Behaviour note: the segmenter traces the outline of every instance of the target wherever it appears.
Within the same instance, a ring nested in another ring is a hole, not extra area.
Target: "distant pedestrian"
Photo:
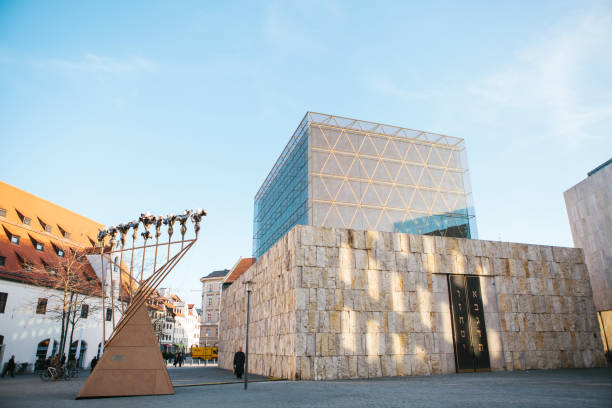
[[[60,361],[61,366],[65,366],[64,365],[66,362],[66,355],[67,354],[63,353]]]
[[[98,361],[97,355],[96,357],[95,355],[91,361],[91,371],[93,371]]]
[[[179,352],[179,367],[182,367],[182,365],[184,361],[184,357],[182,352]]]
[[[173,359],[173,363],[174,367],[176,367],[178,362],[178,353],[176,353],[175,355],[174,353]]]
[[[15,374],[16,365],[15,361],[15,357],[16,356],[12,355],[8,362],[7,362],[1,375],[3,377],[5,376],[7,372],[14,378]]]
[[[239,350],[235,353],[233,363],[235,373],[238,379],[241,379],[244,372],[245,356],[245,355],[242,351],[242,347],[239,347]]]

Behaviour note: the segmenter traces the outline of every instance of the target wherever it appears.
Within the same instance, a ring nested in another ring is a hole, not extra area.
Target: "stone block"
[[[338,245],[337,236],[335,230],[332,228],[328,228],[320,227],[314,229],[314,237],[315,245],[319,246],[330,247],[337,247]]]
[[[386,377],[397,376],[397,370],[396,363],[395,359],[393,355],[385,355],[381,356],[381,368],[382,376]]]
[[[421,236],[417,235],[408,235],[409,239],[410,247],[410,251],[414,253],[423,253],[423,242]]]
[[[304,265],[307,266],[313,267],[317,266],[317,247],[313,246],[307,246],[309,247],[304,247]]]
[[[356,249],[366,249],[365,231],[355,230],[348,230],[348,242],[350,247]]]
[[[436,253],[435,242],[435,237],[431,236],[422,236],[423,246],[423,253],[428,254],[434,254]]]

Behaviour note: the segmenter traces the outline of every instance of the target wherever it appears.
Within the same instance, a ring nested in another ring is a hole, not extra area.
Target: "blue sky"
[[[562,193],[587,176],[586,172],[612,157],[612,3],[608,1],[474,2],[334,2],[330,1],[264,2],[152,2],[0,1],[0,179],[108,225],[130,220],[146,210],[161,214],[199,206],[209,210],[199,243],[170,276],[168,284],[192,302],[198,302],[199,277],[215,269],[229,268],[242,256],[251,255],[253,197],[307,109],[462,137],[466,140],[479,233],[481,239],[573,246]]]

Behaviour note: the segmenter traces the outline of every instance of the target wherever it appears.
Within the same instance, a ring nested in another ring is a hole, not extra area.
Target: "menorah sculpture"
[[[129,275],[128,287],[126,297],[130,302],[115,326],[115,302],[113,272],[110,273],[111,286],[110,301],[111,318],[113,331],[106,340],[106,327],[107,313],[105,288],[102,293],[104,353],[76,398],[96,398],[100,397],[173,394],[173,388],[147,309],[147,301],[176,265],[197,241],[200,229],[200,223],[207,212],[199,209],[195,211],[187,210],[180,215],[154,216],[147,213],[141,215],[138,220],[101,230],[98,235],[100,250],[102,287],[106,288],[105,263],[113,268],[120,268],[119,280],[124,273]],[[174,226],[177,221],[180,225],[181,240],[172,241]],[[147,249],[154,249],[152,268],[147,268]],[[142,261],[140,267],[134,268],[134,257],[137,252],[142,251]],[[194,238],[186,238],[189,219],[193,222]],[[167,226],[168,242],[160,242],[163,225]],[[158,266],[158,253],[160,248],[167,249],[166,254],[159,255],[166,260]],[[126,238],[131,229],[132,245],[126,248]],[[124,267],[124,254],[129,253],[130,265]],[[139,238],[138,231],[141,223],[144,229]],[[153,225],[155,229],[154,237],[149,230]]]

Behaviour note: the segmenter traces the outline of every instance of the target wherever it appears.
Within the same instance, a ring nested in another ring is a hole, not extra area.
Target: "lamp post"
[[[246,285],[247,293],[247,304],[246,327],[246,336],[245,359],[245,370],[244,389],[247,390],[248,382],[248,367],[249,345],[249,329],[250,307],[250,297],[252,289],[253,282],[249,280],[244,283]]]

